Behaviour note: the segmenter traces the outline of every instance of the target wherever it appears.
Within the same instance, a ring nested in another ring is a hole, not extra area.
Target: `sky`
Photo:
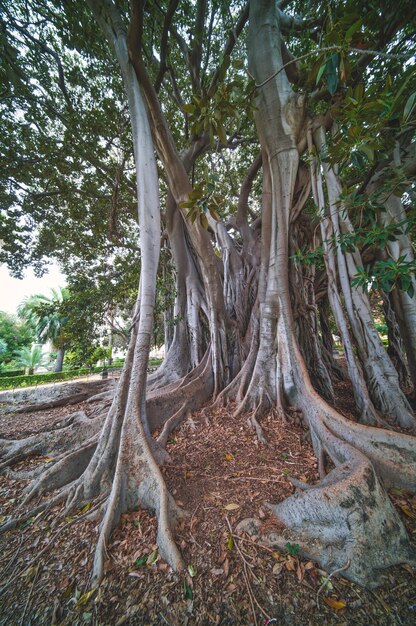
[[[0,310],[8,313],[15,314],[17,307],[24,298],[36,294],[41,294],[49,296],[51,288],[65,287],[66,282],[65,278],[56,265],[52,264],[47,274],[40,278],[36,277],[31,269],[27,269],[22,280],[10,277],[6,266],[0,266]]]

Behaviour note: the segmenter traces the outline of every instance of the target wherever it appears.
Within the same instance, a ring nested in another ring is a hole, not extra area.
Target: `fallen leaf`
[[[211,570],[211,574],[214,576],[220,576],[224,574],[224,573],[223,569],[216,568],[212,568]]]
[[[91,502],[89,502],[81,509],[80,513],[83,514],[87,512],[90,508],[91,506]]]
[[[148,557],[146,561],[147,566],[148,565],[151,565],[157,561],[159,557],[158,550],[159,549],[155,549]]]
[[[308,562],[304,565],[305,570],[308,570],[306,571],[313,569],[314,565],[313,566],[313,562],[310,561]]]
[[[78,607],[83,606],[87,604],[89,600],[96,591],[96,589],[93,589],[81,595],[77,602],[76,606]]]
[[[412,567],[408,564],[402,564],[402,569],[403,569],[409,573],[413,575],[414,571]]]
[[[284,566],[284,563],[280,562],[281,563],[276,563],[273,567],[273,574],[278,575],[282,570]]]
[[[346,603],[342,601],[329,597],[325,597],[323,598],[326,604],[337,611],[342,609],[346,607]]]
[[[30,578],[34,576],[37,573],[39,566],[32,566],[23,572],[21,576],[25,578]]]
[[[411,511],[408,506],[404,505],[399,505],[401,510],[403,511],[403,513],[412,519],[416,519],[416,514]]]
[[[240,508],[240,505],[239,505],[235,503],[230,503],[224,506],[225,510],[230,511],[236,510]]]
[[[225,456],[226,460],[230,461],[233,460],[233,456],[229,453],[226,453]]]
[[[142,576],[139,573],[135,572],[129,572],[128,576],[135,578],[139,578]]]
[[[284,565],[288,571],[294,571],[296,570],[296,566],[294,561],[293,559],[289,557],[284,563]]]

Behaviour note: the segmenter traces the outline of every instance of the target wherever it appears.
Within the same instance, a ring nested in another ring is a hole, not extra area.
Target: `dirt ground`
[[[108,546],[108,559],[105,579],[98,590],[92,592],[89,579],[97,533],[97,522],[89,519],[87,507],[71,518],[59,519],[59,506],[0,537],[0,624],[9,626],[50,625],[199,625],[264,625],[268,623],[284,626],[412,625],[416,624],[416,572],[404,564],[386,572],[384,584],[375,591],[368,591],[297,556],[297,543],[288,544],[288,552],[284,554],[237,531],[238,522],[247,517],[258,517],[266,530],[274,524],[266,503],[280,501],[294,491],[289,476],[308,482],[317,480],[317,464],[305,429],[296,415],[286,421],[271,413],[261,421],[269,445],[260,444],[244,417],[233,418],[232,407],[216,411],[208,407],[192,416],[172,435],[167,448],[173,462],[163,468],[168,486],[176,501],[188,514],[178,525],[176,538],[188,567],[185,574],[177,575],[159,558],[156,542],[156,519],[149,512],[137,511],[124,515]],[[80,409],[91,412],[92,405],[81,404],[39,413],[13,415],[4,410],[0,416],[0,437],[19,438],[55,426],[65,415]],[[7,519],[20,501],[24,481],[0,475],[0,521]],[[410,534],[416,543],[416,495],[393,489],[392,498]],[[353,418],[350,391],[341,383],[337,390],[338,406],[346,415]],[[44,458],[32,457],[13,469],[32,469],[45,462]]]

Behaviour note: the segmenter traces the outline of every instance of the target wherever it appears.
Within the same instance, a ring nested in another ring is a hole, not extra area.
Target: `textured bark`
[[[60,347],[57,352],[57,357],[56,362],[54,368],[54,372],[61,372],[62,370],[64,357],[65,353],[65,349],[64,347]]]

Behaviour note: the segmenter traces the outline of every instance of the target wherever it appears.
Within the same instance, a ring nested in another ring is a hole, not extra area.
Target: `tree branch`
[[[154,86],[156,93],[158,93],[160,89],[163,79],[165,73],[167,69],[166,61],[168,49],[168,35],[173,16],[175,12],[179,2],[179,0],[170,0],[170,2],[164,20],[161,42],[160,53],[160,66],[158,74],[155,81]]]
[[[230,32],[223,51],[222,56],[223,60],[226,56],[230,56],[239,36],[248,20],[249,14],[249,2],[244,7],[242,12],[234,28]],[[208,98],[211,98],[214,94],[217,88],[220,76],[221,66],[220,64],[213,74],[208,90]]]

